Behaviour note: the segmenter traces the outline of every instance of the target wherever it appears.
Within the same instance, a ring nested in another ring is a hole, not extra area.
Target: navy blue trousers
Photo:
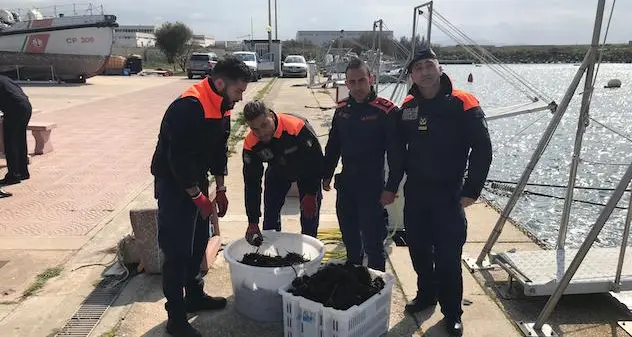
[[[387,235],[387,230],[384,218],[384,208],[380,202],[383,184],[379,179],[377,184],[370,184],[365,180],[340,174],[336,176],[335,187],[337,191],[336,210],[343,241],[347,254],[347,262],[356,265],[362,265],[365,253],[367,257],[367,267],[377,270],[385,271],[386,254],[384,248],[384,241]]]
[[[201,265],[207,246],[210,234],[208,219],[204,220],[199,214],[198,209],[186,192],[172,181],[156,179],[155,184],[155,193],[158,203],[158,238],[159,246],[164,255],[162,274],[163,292],[167,300],[166,309],[170,319],[181,320],[186,318],[186,311],[183,290],[184,288],[187,297],[194,298],[203,294],[204,282],[201,273]],[[208,186],[200,188],[207,195]]]
[[[463,294],[463,286],[461,266],[461,258],[462,250],[467,234],[467,222],[463,208],[460,202],[460,191],[425,190],[416,186],[411,186],[407,183],[404,188],[405,198],[404,217],[406,237],[413,266],[418,276],[418,297],[423,300],[434,301],[438,300],[441,306],[442,313],[447,317],[457,319],[461,317],[463,311],[461,305]]]
[[[268,167],[265,172],[264,193],[264,211],[263,230],[274,230],[281,231],[281,210],[285,202],[286,196],[290,188],[293,181],[283,174],[272,168]],[[317,197],[317,202],[318,208],[315,217],[309,219],[305,217],[301,211],[300,221],[302,234],[316,237],[318,231],[320,208],[322,199],[321,185],[319,181]],[[299,203],[305,195],[305,182],[298,178],[297,183],[299,194]]]

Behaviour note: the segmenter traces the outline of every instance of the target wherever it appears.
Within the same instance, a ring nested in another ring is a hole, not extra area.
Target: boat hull
[[[0,51],[0,73],[15,79],[38,81],[58,80],[68,82],[82,82],[89,78],[101,74],[109,56],[95,55],[48,54],[39,54],[27,53],[5,52]]]
[[[47,20],[31,21],[27,27],[18,27],[0,32],[0,72],[15,78],[26,80],[46,80],[81,81],[101,73],[111,53],[114,37],[115,23],[105,23],[97,17],[88,17],[77,25],[77,19],[58,21]]]

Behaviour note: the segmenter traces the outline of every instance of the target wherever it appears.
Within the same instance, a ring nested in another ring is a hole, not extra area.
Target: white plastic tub
[[[279,289],[291,282],[297,277],[305,273],[312,274],[317,271],[325,252],[324,243],[312,237],[300,234],[271,231],[263,231],[264,241],[258,252],[262,254],[267,254],[272,256],[279,255],[283,256],[290,252],[301,254],[310,261],[306,263],[289,267],[266,268],[246,265],[239,262],[245,254],[256,252],[258,248],[251,246],[244,238],[231,242],[224,250],[224,256],[229,265],[234,296],[237,311],[243,315],[252,319],[263,322],[283,321],[283,305]]]
[[[284,337],[378,337],[388,332],[391,307],[392,288],[396,278],[391,274],[369,269],[369,273],[373,279],[380,275],[385,282],[385,286],[380,293],[376,294],[358,306],[354,306],[346,310],[337,310],[305,298],[291,294],[287,290],[291,288],[291,282],[278,290],[283,297]]]

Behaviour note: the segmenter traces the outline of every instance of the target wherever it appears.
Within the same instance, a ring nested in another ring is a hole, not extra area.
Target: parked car
[[[251,80],[256,82],[261,77],[259,71],[258,66],[260,62],[255,52],[245,51],[239,51],[237,52],[233,52],[233,55],[238,59],[242,61],[247,65],[251,72]]]
[[[211,52],[203,53],[199,52],[195,52],[191,54],[188,64],[187,71],[187,75],[190,80],[197,75],[204,77],[209,74],[219,59],[216,53]]]
[[[285,59],[282,65],[282,73],[283,77],[297,76],[300,77],[307,77],[308,71],[308,66],[306,61],[304,57],[300,55],[288,55]]]

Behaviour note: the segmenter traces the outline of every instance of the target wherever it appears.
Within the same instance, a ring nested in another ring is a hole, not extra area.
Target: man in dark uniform
[[[243,170],[245,189],[245,205],[249,223],[245,238],[250,243],[258,246],[261,242],[261,235],[258,224],[260,215],[261,193],[261,182],[263,174],[263,163],[267,162],[268,166],[265,172],[264,211],[263,230],[281,230],[280,212],[292,182],[297,181],[301,207],[301,233],[315,237],[317,234],[320,204],[322,199],[321,186],[322,150],[314,130],[307,120],[301,117],[272,111],[261,100],[247,103],[243,110],[244,117],[251,130],[245,138],[243,150]]]
[[[234,58],[226,58],[215,65],[211,75],[188,89],[169,106],[162,121],[158,141],[151,165],[151,171],[155,178],[155,191],[158,202],[158,241],[164,256],[162,268],[164,293],[167,300],[165,307],[168,313],[167,332],[174,336],[181,337],[202,336],[188,323],[186,312],[225,308],[226,298],[210,297],[204,293],[200,268],[210,235],[208,219],[214,205],[208,198],[208,171],[215,176],[218,213],[220,217],[225,215],[228,205],[224,183],[227,161],[227,142],[230,131],[230,113],[234,104],[242,99],[250,74],[248,67],[241,61]],[[183,287],[187,293],[183,297]]]
[[[2,120],[4,148],[8,171],[4,178],[0,180],[0,186],[16,184],[23,180],[29,179],[30,175],[28,168],[27,133],[27,127],[31,117],[32,111],[32,107],[27,96],[18,84],[6,76],[0,75],[0,109],[3,113],[3,120]]]
[[[480,194],[488,173],[492,158],[492,148],[484,114],[477,99],[470,93],[454,89],[448,76],[443,73],[434,52],[428,48],[422,48],[408,65],[408,71],[414,83],[399,112],[400,125],[398,133],[407,147],[404,160],[407,177],[404,189],[405,204],[404,217],[408,246],[414,268],[418,276],[418,290],[416,298],[405,306],[408,312],[418,312],[435,305],[439,300],[447,328],[452,335],[459,336],[463,333],[461,300],[463,291],[461,269],[461,258],[462,248],[466,240],[467,228],[464,208],[473,204]],[[467,176],[464,181],[466,166]]]
[[[350,97],[339,102],[334,114],[325,153],[323,180],[323,188],[328,191],[340,157],[342,157],[342,172],[336,175],[334,186],[337,191],[336,209],[343,240],[347,253],[347,263],[361,265],[366,252],[369,268],[385,271],[385,261],[384,241],[388,232],[384,220],[384,206],[393,202],[403,174],[401,152],[396,132],[396,105],[387,99],[377,96],[372,87],[373,78],[367,65],[355,57],[349,63],[346,70],[346,84],[350,93]],[[387,153],[389,169],[388,180],[385,185],[385,153]]]

